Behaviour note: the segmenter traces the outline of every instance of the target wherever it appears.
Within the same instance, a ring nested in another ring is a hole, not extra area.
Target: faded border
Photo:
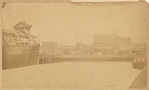
[[[21,2],[28,3],[34,3],[37,2],[35,3],[41,2],[45,3],[54,2],[60,2],[58,3],[63,2],[71,2],[75,0],[2,0],[1,3],[3,2],[12,3],[17,3]],[[149,4],[147,3],[146,3],[148,8],[146,9],[148,9],[147,18],[147,29],[148,27],[147,32],[147,36],[148,34],[147,41],[148,41],[147,46],[149,47],[149,34],[148,36],[149,32]],[[3,89],[2,86],[2,67],[0,67],[1,68],[0,75],[1,73],[0,80],[1,80],[0,85],[0,89],[3,90],[19,90],[21,89]],[[145,89],[126,89],[129,90],[148,90],[149,89],[148,85],[149,87],[149,83],[147,83],[147,88]],[[0,35],[0,39],[1,37],[0,43],[2,43],[2,22],[0,25],[1,29],[0,32],[1,30]],[[0,60],[2,60],[2,44],[0,44],[0,53],[1,51],[0,56]],[[98,89],[101,90],[120,90],[118,89]],[[126,2],[124,1],[120,3],[134,3],[133,1]],[[148,47],[147,50],[148,54],[147,52],[147,58],[149,58],[149,49]],[[147,69],[147,73],[147,78],[149,78],[149,69]],[[149,62],[147,62],[147,68],[149,67]],[[2,66],[2,61],[0,61],[0,65]],[[46,89],[49,90],[56,90],[54,89]],[[2,17],[2,14],[3,13],[0,13],[1,17]],[[0,17],[0,21],[2,21],[2,18],[1,18]],[[35,89],[28,89],[31,90],[37,90]],[[2,4],[0,4],[0,8],[1,6],[2,7]],[[42,89],[36,89],[39,90],[44,90]],[[67,90],[65,89],[59,89],[62,90]],[[122,90],[127,90],[125,89],[119,89]],[[135,3],[139,3],[140,2],[135,2]],[[2,12],[2,9],[3,8],[1,8],[1,12]],[[21,90],[26,90],[27,89],[23,89]],[[76,89],[72,89],[70,90],[74,90]],[[97,89],[93,89],[91,90],[95,90]],[[149,82],[148,79],[147,82]],[[84,2],[85,0],[82,1]],[[86,89],[89,90],[91,89]],[[79,0],[81,1],[83,0]]]

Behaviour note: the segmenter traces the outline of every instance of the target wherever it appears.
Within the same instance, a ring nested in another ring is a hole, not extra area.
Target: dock
[[[40,55],[39,60],[39,64],[48,63],[59,62],[74,61],[72,62],[81,61],[113,61],[124,62],[122,61],[127,62],[125,61],[130,62],[134,60],[134,58],[139,57],[147,58],[145,57],[147,56],[141,55],[93,55],[85,54],[83,55],[62,55],[58,56],[46,55]]]

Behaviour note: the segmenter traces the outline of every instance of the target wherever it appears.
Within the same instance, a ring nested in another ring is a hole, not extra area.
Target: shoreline
[[[70,55],[56,56],[45,55],[45,56],[40,57],[39,64],[47,63],[60,62],[64,62],[69,61],[73,62],[82,61],[105,61],[103,62],[107,61],[111,61],[124,62],[131,62],[135,59],[133,58],[140,58],[138,57],[142,58],[146,58],[146,55],[97,55],[99,56],[95,55]]]

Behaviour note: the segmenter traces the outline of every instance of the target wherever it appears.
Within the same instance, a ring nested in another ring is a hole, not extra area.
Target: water
[[[62,63],[56,63],[44,64],[26,67],[15,69],[8,70],[4,70],[2,73],[3,77],[2,76],[3,83],[3,87],[6,88],[128,88],[131,84],[133,81],[141,71],[142,70],[137,70],[133,68],[131,62],[64,62]]]

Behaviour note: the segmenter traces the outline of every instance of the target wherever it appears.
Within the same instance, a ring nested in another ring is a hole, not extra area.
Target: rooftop
[[[14,28],[25,27],[31,27],[33,26],[28,24],[24,21],[23,21],[21,22],[20,22],[14,26]]]

